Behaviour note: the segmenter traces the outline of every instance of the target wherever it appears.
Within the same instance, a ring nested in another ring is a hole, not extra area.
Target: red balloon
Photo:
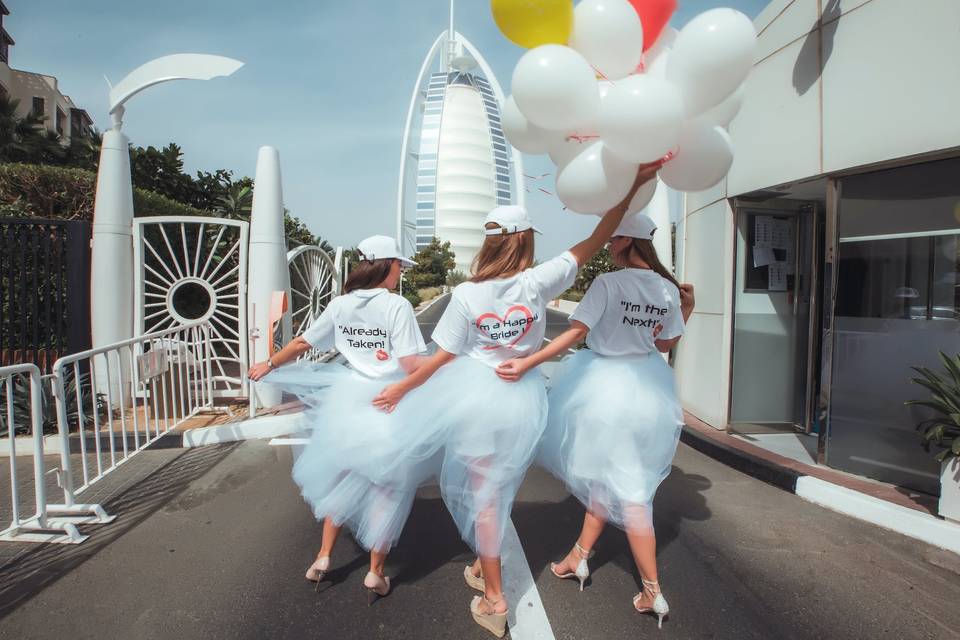
[[[645,51],[653,45],[669,21],[677,6],[677,0],[629,0],[639,15],[643,29],[643,50]]]

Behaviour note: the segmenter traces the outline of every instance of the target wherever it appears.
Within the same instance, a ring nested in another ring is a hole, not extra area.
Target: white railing
[[[98,523],[106,516],[99,506],[76,504],[76,497],[139,452],[202,410],[213,407],[212,357],[209,322],[198,321],[61,358],[54,365],[54,391],[61,448],[63,503],[56,508],[74,513],[90,513]],[[76,432],[79,449],[79,469],[75,469],[70,447],[70,431]],[[80,487],[74,487],[74,476],[80,474]]]
[[[71,522],[53,521],[48,518],[48,507],[46,499],[46,475],[44,466],[43,419],[43,394],[42,379],[38,367],[32,364],[19,364],[0,368],[0,383],[4,391],[3,417],[9,442],[10,506],[10,525],[0,532],[0,540],[11,541],[49,541],[78,543],[85,539]],[[32,440],[32,488],[29,482],[21,483],[16,446],[16,432],[18,426],[27,426]],[[21,488],[32,489],[36,511],[31,517],[21,517]],[[13,383],[18,380],[28,381],[28,391],[22,386],[18,387]],[[19,401],[20,411],[14,410]]]

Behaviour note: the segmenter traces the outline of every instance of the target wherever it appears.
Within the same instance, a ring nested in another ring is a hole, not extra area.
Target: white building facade
[[[683,242],[682,279],[697,285],[697,307],[677,354],[676,369],[684,408],[707,424],[745,434],[798,432],[815,435],[815,458],[820,463],[930,494],[939,492],[939,466],[921,446],[916,424],[930,415],[903,402],[929,394],[911,381],[914,365],[940,369],[937,352],[960,352],[960,122],[955,109],[960,100],[960,3],[955,0],[774,0],[755,20],[760,42],[753,70],[747,82],[743,109],[730,128],[737,156],[728,178],[712,190],[688,195],[678,234]]]
[[[45,126],[47,130],[58,135],[61,143],[68,146],[73,138],[90,137],[93,125],[93,121],[85,110],[78,107],[69,96],[60,91],[57,78],[49,75],[15,69],[10,66],[10,47],[16,43],[3,26],[3,17],[10,13],[4,3],[0,0],[0,94],[20,101],[15,115],[21,118],[33,113],[45,117]]]
[[[520,155],[508,145],[501,128],[500,109],[505,97],[492,71],[475,47],[460,34],[447,29],[438,37],[428,53],[416,82],[408,113],[403,141],[398,199],[398,233],[405,251],[416,251],[428,245],[434,237],[443,242],[450,241],[458,270],[467,274],[483,240],[482,227],[486,214],[498,204],[523,203],[523,181]]]

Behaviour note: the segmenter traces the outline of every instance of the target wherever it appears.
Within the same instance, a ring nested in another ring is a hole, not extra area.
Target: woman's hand
[[[679,286],[680,292],[680,297],[681,309],[692,311],[695,306],[695,302],[694,285],[688,283],[684,283]]]
[[[531,367],[532,363],[526,358],[514,358],[500,363],[496,369],[496,374],[502,379],[509,382],[517,382]]]
[[[372,404],[383,412],[391,413],[406,394],[407,390],[401,383],[396,383],[387,386],[373,399]]]
[[[269,364],[268,360],[263,362],[257,363],[250,367],[247,373],[247,377],[254,382],[261,380],[265,376],[272,371],[274,367]]]

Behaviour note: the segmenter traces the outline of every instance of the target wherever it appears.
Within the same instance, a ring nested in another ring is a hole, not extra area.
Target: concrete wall
[[[697,307],[677,354],[676,369],[682,403],[689,411],[716,428],[725,428],[729,411],[732,317],[733,258],[735,234],[733,213],[727,198],[822,175],[916,155],[960,148],[960,118],[956,114],[960,91],[960,0],[775,0],[754,20],[759,36],[755,66],[747,81],[743,108],[730,127],[736,158],[726,181],[712,190],[688,195],[685,208],[683,278],[697,286]]]
[[[955,0],[925,0],[907,3],[896,0],[775,0],[755,20],[760,39],[754,68],[747,82],[743,109],[729,128],[737,154],[729,176],[728,194],[735,195],[832,172],[960,146],[960,119],[955,116],[960,97],[960,3]]]

